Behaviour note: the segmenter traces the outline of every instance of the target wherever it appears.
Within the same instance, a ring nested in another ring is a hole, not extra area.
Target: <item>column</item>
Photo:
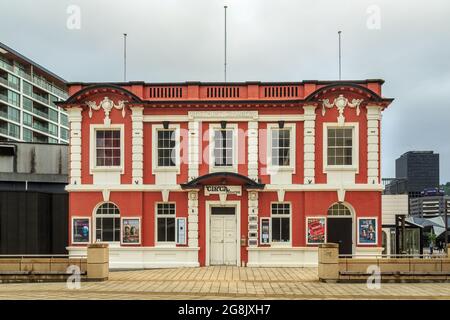
[[[82,114],[81,116],[82,108],[80,107],[70,107],[67,112],[70,129],[70,136],[69,147],[70,153],[69,157],[70,165],[70,184],[75,185],[81,185],[81,128]]]
[[[315,184],[315,121],[316,117],[315,110],[316,106],[310,105],[306,106],[303,106],[304,112],[304,184]]]
[[[367,150],[368,171],[367,173],[368,179],[367,184],[380,184],[379,175],[379,141],[381,113],[381,107],[377,106],[367,106],[367,141],[368,145]]]
[[[188,192],[188,246],[190,247],[197,248],[198,246],[198,190],[192,190]]]
[[[248,177],[253,180],[258,181],[258,121],[249,121],[248,124]]]
[[[188,181],[192,180],[198,177],[199,171],[198,173],[199,163],[199,129],[200,123],[197,121],[189,121],[188,126],[188,131],[189,135],[188,140]]]
[[[258,191],[249,191],[248,194],[248,247],[257,247],[258,243]]]
[[[140,107],[131,107],[132,115],[131,114],[132,122],[132,184],[143,184],[143,107],[139,106]]]

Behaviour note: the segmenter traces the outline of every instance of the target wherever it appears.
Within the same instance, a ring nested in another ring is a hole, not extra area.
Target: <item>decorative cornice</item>
[[[341,94],[336,98],[335,98],[331,104],[328,99],[323,99],[319,101],[322,101],[322,116],[324,116],[326,111],[326,108],[330,109],[332,109],[335,105],[339,112],[339,115],[337,119],[338,120],[338,124],[342,125],[344,123],[345,119],[344,115],[343,114],[345,107],[356,108],[356,113],[359,117],[360,111],[360,105],[363,101],[363,99],[352,99],[352,100],[351,104],[348,99],[342,94]]]
[[[87,106],[88,104],[89,110],[89,117],[92,118],[92,110],[96,111],[101,109],[102,107],[103,109],[105,114],[104,123],[107,127],[111,124],[111,120],[109,117],[110,112],[114,108],[120,110],[122,110],[122,116],[124,119],[125,115],[125,103],[129,101],[120,100],[119,99],[118,104],[115,104],[109,97],[105,96],[98,106],[95,101],[86,101]]]

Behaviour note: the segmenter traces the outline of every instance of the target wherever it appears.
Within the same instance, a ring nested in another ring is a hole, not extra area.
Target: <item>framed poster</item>
[[[176,243],[182,245],[186,245],[186,218],[182,217],[184,218],[176,218]]]
[[[260,221],[260,244],[262,245],[266,245],[270,244],[270,218],[261,218]]]
[[[141,237],[140,233],[141,229],[141,218],[139,217],[128,217],[124,218],[121,218],[121,244],[140,244],[141,242]]]
[[[73,217],[72,220],[72,243],[75,244],[88,244],[90,241],[90,226],[91,218],[89,217]]]
[[[325,243],[326,241],[326,217],[307,217],[306,220],[306,243],[309,244],[318,244]]]
[[[358,230],[357,243],[359,245],[376,245],[377,243],[377,218],[375,217],[365,217],[363,218],[359,218],[357,219],[358,223],[358,227],[357,232]]]

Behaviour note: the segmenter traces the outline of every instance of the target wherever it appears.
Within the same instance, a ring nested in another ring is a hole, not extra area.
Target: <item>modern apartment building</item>
[[[0,141],[18,141],[52,143],[67,143],[69,135],[67,114],[55,105],[56,101],[64,100],[68,97],[65,80],[0,42]]]

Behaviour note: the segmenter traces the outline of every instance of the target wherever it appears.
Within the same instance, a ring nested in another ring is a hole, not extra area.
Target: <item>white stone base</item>
[[[174,248],[148,247],[112,247],[110,249],[110,269],[139,269],[162,268],[191,267],[199,267],[198,252],[199,248],[178,247]],[[66,247],[70,255],[86,255],[86,247]]]
[[[355,249],[355,254],[354,258],[369,258],[379,256],[382,254],[383,248],[381,247],[371,247],[357,246]]]
[[[247,248],[248,252],[248,261],[247,266],[250,267],[318,267],[318,247],[293,247],[283,248],[261,247],[257,248]]]

